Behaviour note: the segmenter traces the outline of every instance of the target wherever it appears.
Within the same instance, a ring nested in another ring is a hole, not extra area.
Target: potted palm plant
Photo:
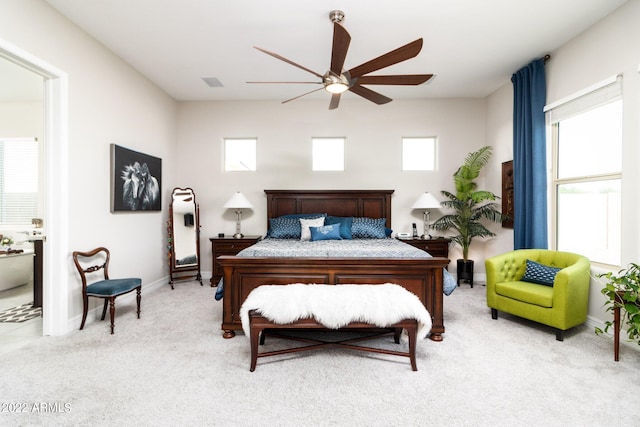
[[[488,191],[478,190],[476,180],[481,170],[488,162],[492,153],[492,149],[489,145],[468,154],[463,164],[454,174],[455,194],[447,191],[440,191],[448,200],[440,202],[443,207],[453,209],[453,213],[442,216],[431,225],[434,230],[443,231],[455,230],[456,234],[450,237],[452,241],[461,246],[463,259],[457,259],[457,280],[459,285],[460,280],[467,281],[473,288],[473,267],[474,261],[469,259],[469,248],[473,239],[477,237],[482,238],[495,236],[496,235],[482,224],[482,220],[500,223],[507,218],[502,214],[500,205],[494,201],[499,197]]]
[[[635,342],[640,346],[640,265],[634,263],[630,263],[627,268],[621,270],[616,274],[609,272],[597,275],[597,278],[605,280],[604,286],[600,291],[606,298],[605,304],[606,312],[612,313],[616,308],[621,311],[619,328],[626,327],[629,341]],[[606,321],[604,330],[596,326],[595,330],[596,334],[600,334],[608,332],[610,328],[614,327],[614,321]],[[618,349],[616,345],[616,360],[618,360]],[[613,330],[614,334],[618,335],[620,330]]]

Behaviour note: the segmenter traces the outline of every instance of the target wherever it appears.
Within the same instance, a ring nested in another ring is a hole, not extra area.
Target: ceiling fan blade
[[[420,38],[399,48],[389,52],[367,62],[349,70],[351,77],[355,78],[406,60],[415,57],[421,50],[423,43],[423,39]]]
[[[395,75],[373,76],[368,75],[359,77],[357,81],[358,84],[385,85],[418,85],[430,80],[433,76],[433,74],[423,74],[419,75]]]
[[[282,101],[283,104],[289,102],[307,95],[324,89],[324,87],[320,87],[322,88],[315,89],[311,91],[305,93],[289,99]]]
[[[305,82],[299,81],[301,82],[287,81],[248,81],[245,83],[252,84],[322,84],[322,82],[316,82],[318,81],[312,82]]]
[[[320,78],[324,77],[320,74],[303,66],[296,63],[273,52],[254,46],[254,48],[260,51],[276,58],[296,67],[297,67],[314,75],[315,75]]]
[[[343,67],[350,43],[351,37],[341,24],[335,22],[334,27],[333,42],[331,64],[330,68],[332,72],[339,76],[342,72]]]
[[[357,84],[350,87],[348,90],[358,95],[379,105],[385,104],[392,101],[392,99],[385,96],[377,92],[371,90]]]
[[[341,94],[332,94],[331,100],[330,103],[329,110],[333,110],[337,108],[338,108],[340,100]]]

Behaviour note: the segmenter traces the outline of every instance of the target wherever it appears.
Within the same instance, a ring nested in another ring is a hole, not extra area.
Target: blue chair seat
[[[130,291],[141,285],[141,278],[124,278],[122,279],[112,279],[99,281],[91,284],[86,287],[87,295],[104,296],[113,296],[122,294]]]

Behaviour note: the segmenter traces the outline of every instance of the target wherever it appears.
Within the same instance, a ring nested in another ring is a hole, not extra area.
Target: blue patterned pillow
[[[562,268],[551,267],[526,259],[526,268],[524,276],[521,280],[527,282],[539,284],[549,286],[553,286],[554,280],[556,275]]]
[[[352,230],[353,217],[341,217],[327,216],[325,220],[325,224],[340,224],[340,237],[343,239],[352,239],[352,233],[351,228]]]
[[[301,235],[301,229],[300,218],[318,218],[327,216],[321,213],[319,214],[291,214],[269,219],[269,229],[267,233],[267,237],[279,239],[300,239]]]
[[[282,220],[280,219],[293,219],[297,220],[301,218],[309,219],[310,218],[314,218],[325,217],[328,215],[325,213],[312,213],[310,214],[290,214],[284,215],[274,218],[269,219],[269,227],[267,231],[266,237],[281,238],[300,238],[300,232],[298,232],[297,237],[276,237],[272,236],[272,232],[271,221],[274,219]],[[276,232],[276,235],[281,234],[278,232]],[[289,235],[289,233],[285,233],[285,235]],[[285,221],[287,224],[289,222]]]
[[[354,239],[358,238],[365,239],[381,239],[386,238],[385,228],[386,218],[378,218],[376,219],[364,217],[355,217],[353,220],[351,232]]]
[[[285,218],[280,217],[276,218],[269,219],[270,225],[269,237],[277,239],[299,239],[301,234],[301,227],[299,219],[293,218]]]
[[[311,237],[311,241],[326,240],[342,240],[340,230],[342,226],[338,223],[334,224],[331,224],[318,227],[310,227]]]

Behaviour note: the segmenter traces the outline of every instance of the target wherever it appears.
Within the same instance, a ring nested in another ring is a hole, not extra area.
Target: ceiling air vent
[[[201,79],[209,86],[212,87],[223,87],[223,85],[217,78],[213,77],[205,77]]]

